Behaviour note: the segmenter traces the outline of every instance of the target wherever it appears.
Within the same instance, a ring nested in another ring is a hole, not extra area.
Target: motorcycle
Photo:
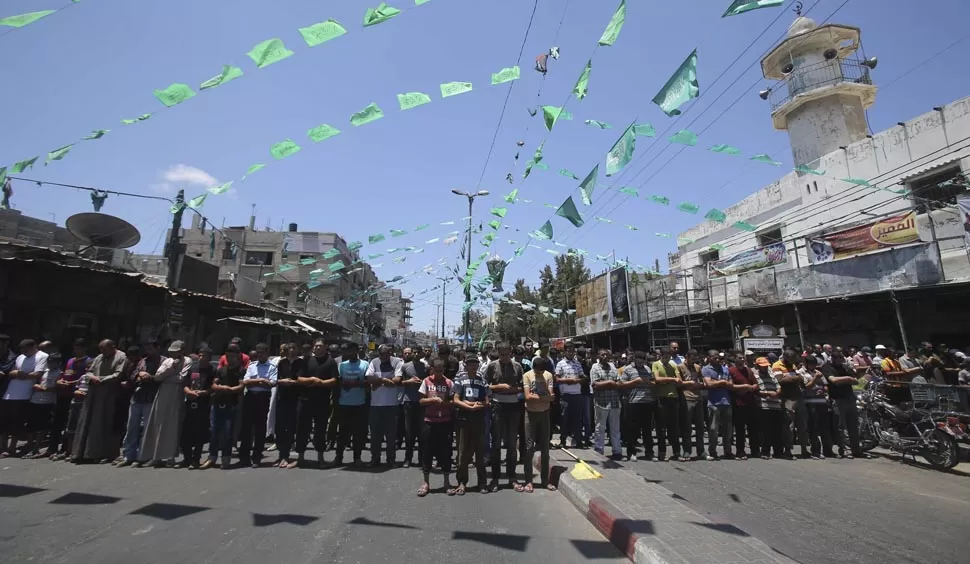
[[[914,458],[918,455],[926,459],[933,468],[940,470],[949,470],[959,463],[958,441],[966,435],[966,426],[958,415],[929,410],[914,403],[893,406],[878,389],[880,381],[874,380],[869,382],[857,399],[861,407],[859,413],[860,443],[864,451],[880,446]]]

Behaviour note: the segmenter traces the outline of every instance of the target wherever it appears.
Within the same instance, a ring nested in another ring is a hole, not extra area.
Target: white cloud
[[[160,181],[151,187],[155,192],[172,195],[180,189],[192,190],[217,186],[222,183],[213,176],[202,169],[184,164],[177,164],[171,166],[160,174]],[[227,195],[234,195],[235,190],[231,188]]]

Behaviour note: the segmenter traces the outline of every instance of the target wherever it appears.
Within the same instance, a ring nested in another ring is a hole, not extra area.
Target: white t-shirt
[[[7,389],[3,397],[4,400],[29,400],[33,392],[33,385],[38,381],[31,379],[10,379]],[[27,373],[47,370],[47,363],[48,355],[42,351],[38,351],[33,355],[28,357],[22,354],[17,357],[16,361],[16,370]]]
[[[47,370],[38,383],[46,388],[46,391],[42,391],[34,390],[30,398],[31,404],[48,405],[55,403],[56,399],[56,391],[55,389],[57,380],[61,378],[62,372],[60,368],[52,368]]]
[[[403,369],[404,363],[402,359],[397,357],[392,357],[387,361],[390,365],[390,370],[382,370],[380,357],[373,359],[369,364],[366,373],[366,377],[378,376],[384,379],[390,379],[403,376]],[[398,397],[398,391],[396,386],[382,386],[372,390],[371,395],[371,406],[379,407],[396,406],[399,404]]]

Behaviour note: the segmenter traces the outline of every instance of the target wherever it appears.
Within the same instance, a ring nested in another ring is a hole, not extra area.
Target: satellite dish
[[[86,212],[73,215],[66,220],[66,228],[69,232],[83,242],[96,247],[121,249],[132,247],[140,241],[140,234],[134,226],[122,219],[111,215],[91,212]]]

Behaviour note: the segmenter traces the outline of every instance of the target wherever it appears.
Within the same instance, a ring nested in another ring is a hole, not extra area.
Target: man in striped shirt
[[[780,397],[780,386],[771,369],[771,364],[767,358],[759,357],[755,362],[759,391],[761,398],[762,418],[761,427],[764,438],[761,445],[762,449],[761,454],[763,459],[770,459],[772,448],[776,457],[782,457],[784,450],[784,428],[787,423],[787,418],[782,409],[782,403]]]
[[[594,450],[603,455],[606,426],[609,425],[610,439],[613,457],[619,460],[622,456],[622,447],[620,437],[620,390],[619,377],[616,367],[610,362],[611,352],[605,349],[601,349],[598,354],[599,362],[594,365],[591,370],[591,383],[593,390],[593,400],[595,412],[595,427]]]

